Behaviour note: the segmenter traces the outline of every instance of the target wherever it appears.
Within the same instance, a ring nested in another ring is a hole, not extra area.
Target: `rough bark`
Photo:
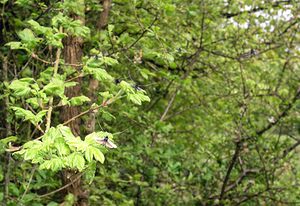
[[[108,25],[109,13],[111,5],[111,0],[102,0],[103,11],[101,12],[99,22],[98,20],[97,26],[99,30],[102,30],[103,29]]]
[[[68,36],[64,41],[64,49],[63,54],[65,62],[65,63],[72,64],[79,64],[81,63],[82,55],[82,51],[83,41],[81,37]],[[69,107],[67,106],[63,108],[61,115],[63,121],[65,121],[79,114],[80,112],[80,107],[75,107],[73,106]],[[73,87],[66,88],[65,93],[66,96],[70,98],[72,97],[79,96],[81,93],[81,78],[77,78],[77,80],[75,80],[79,83],[75,86]],[[75,135],[80,135],[80,119],[76,119],[68,124],[67,126],[69,126],[74,134]],[[79,69],[77,68],[75,67],[75,69]]]
[[[9,188],[8,188],[10,180],[10,176],[11,160],[11,154],[8,152],[7,151],[5,162],[6,160],[5,168],[4,187],[4,197],[3,202],[5,205],[8,198],[9,192]],[[11,124],[6,120],[8,120],[8,116],[9,98],[7,95],[4,99],[3,110],[4,108],[4,112],[3,119],[5,128],[4,135],[2,136],[6,137],[11,135]],[[1,79],[5,82],[8,82],[8,59],[7,57],[3,57],[3,61],[2,68],[3,79]]]
[[[99,84],[98,80],[94,79],[93,80],[91,76],[90,82],[89,80],[89,85],[88,90],[89,88],[88,95],[88,96],[91,100],[91,102],[95,102],[97,99],[97,95],[96,95]],[[92,112],[89,114],[89,118],[87,119],[86,128],[87,133],[91,133],[94,132],[95,128],[96,120],[96,113]]]
[[[88,205],[88,192],[84,190],[81,178],[76,178],[78,174],[74,171],[66,170],[63,173],[63,180],[64,184],[73,183],[68,187],[66,188],[65,193],[71,193],[75,196],[76,200],[75,205],[84,206]],[[83,39],[80,37],[76,37],[70,35],[64,39],[64,46],[63,55],[65,62],[69,64],[76,65],[80,64],[82,60],[83,50],[82,52],[83,44]],[[61,118],[63,122],[64,122],[73,117],[79,114],[81,111],[80,107],[67,106],[62,109],[61,114]],[[81,95],[81,77],[76,80],[79,83],[73,87],[66,88],[65,95],[69,98]],[[71,129],[74,135],[80,136],[80,120],[79,118],[67,124]],[[73,19],[85,20],[81,17],[77,16],[73,16]],[[75,69],[79,69],[79,67],[74,66]]]

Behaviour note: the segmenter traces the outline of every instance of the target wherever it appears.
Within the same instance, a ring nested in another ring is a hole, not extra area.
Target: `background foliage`
[[[1,156],[0,178],[1,184],[0,200],[6,205],[84,205],[79,199],[86,198],[90,205],[299,205],[299,158],[300,132],[299,105],[300,87],[299,48],[300,4],[298,0],[271,1],[247,0],[222,1],[218,0],[201,1],[171,0],[112,0],[41,1],[37,0],[1,0],[0,44],[2,69],[1,74],[0,148]],[[107,136],[118,145],[118,149],[107,149],[94,140]],[[65,118],[64,112],[75,107],[81,110],[70,118]],[[67,49],[78,44],[76,52],[68,54]],[[78,190],[67,190],[76,181]],[[78,54],[76,62],[68,61]],[[75,96],[68,96],[70,91],[76,92]],[[90,121],[95,125],[90,129]]]

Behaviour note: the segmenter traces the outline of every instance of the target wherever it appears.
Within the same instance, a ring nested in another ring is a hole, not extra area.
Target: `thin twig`
[[[274,122],[271,122],[263,128],[257,131],[256,134],[258,136],[260,136],[272,128],[280,122],[280,120],[287,116],[289,111],[291,110],[294,105],[295,101],[296,102],[300,95],[300,85],[297,90],[295,95],[291,101],[287,106],[279,115]]]
[[[56,193],[60,191],[65,189],[66,188],[70,186],[80,178],[82,178],[80,177],[84,174],[82,173],[80,173],[75,179],[62,187],[51,192],[47,193],[43,195],[38,196],[41,198],[42,198]]]
[[[63,123],[62,125],[66,125],[80,117],[86,114],[88,114],[88,113],[98,109],[101,107],[102,107],[102,105],[98,105],[100,106],[93,107],[83,112],[82,112],[79,114],[71,118]]]
[[[51,122],[51,118],[53,107],[53,97],[52,95],[49,99],[49,106],[46,119],[47,120],[46,123],[46,127],[45,132],[47,132],[50,128]],[[56,75],[58,71],[58,67],[60,59],[61,52],[61,48],[58,48],[56,54],[56,58],[54,66],[53,77],[52,77],[53,79],[55,75]],[[59,29],[62,34],[62,27],[59,28],[61,29]]]
[[[53,62],[50,62],[40,58],[39,56],[38,58],[38,55],[34,53],[32,53],[31,57],[42,62],[46,64],[55,65],[56,65],[57,61]],[[68,66],[78,67],[82,67],[84,65],[82,64],[78,64],[66,63],[58,62],[58,64],[62,64]],[[61,50],[61,48],[58,48],[58,50]]]
[[[34,57],[30,56],[30,58],[28,60],[18,73],[18,76],[21,74],[24,69],[26,69],[26,68],[32,59]]]
[[[90,113],[88,112],[93,112],[95,110],[99,109],[99,108],[107,106],[111,104],[117,100],[125,96],[122,96],[122,90],[121,90],[116,94],[117,95],[107,100],[103,101],[101,105],[95,106],[92,107],[85,111],[84,111],[77,115],[64,122],[62,125],[66,125],[71,122],[84,115]]]
[[[169,110],[172,105],[176,95],[177,95],[179,88],[177,88],[173,94],[165,110],[160,119],[160,121],[164,121],[165,117],[167,114]]]
[[[22,201],[22,200],[27,193],[29,189],[31,183],[35,172],[37,167],[37,165],[35,165],[31,172],[31,175],[25,190],[20,200],[19,201],[19,202]]]
[[[46,64],[54,65],[57,63],[55,62],[51,62],[44,60],[39,57],[38,56],[37,54],[33,53],[32,52],[31,57],[42,62]],[[60,48],[57,49],[60,50]]]

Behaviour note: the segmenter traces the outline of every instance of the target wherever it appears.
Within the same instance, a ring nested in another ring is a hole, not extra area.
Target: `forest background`
[[[62,206],[75,205],[280,205],[300,205],[299,172],[300,118],[299,114],[300,102],[300,32],[300,2],[296,0],[137,0],[0,0],[1,19],[0,24],[0,57],[2,66],[0,72],[0,159],[0,200],[3,205]]]

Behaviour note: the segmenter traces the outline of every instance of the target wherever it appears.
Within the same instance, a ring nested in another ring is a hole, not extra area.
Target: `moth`
[[[108,136],[103,137],[105,138],[99,139],[101,138],[96,138],[95,140],[102,145],[103,145],[109,148],[114,149],[112,148],[117,148],[117,146],[111,141],[110,141]]]

